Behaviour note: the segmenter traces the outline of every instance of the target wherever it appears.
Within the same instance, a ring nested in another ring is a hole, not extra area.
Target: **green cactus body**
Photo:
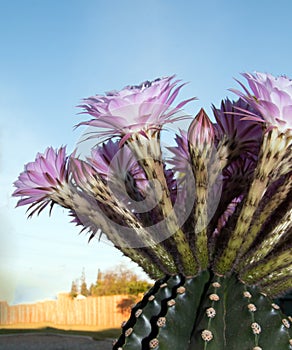
[[[125,338],[125,343],[124,348],[129,350],[132,349],[139,349],[146,340],[150,337],[153,332],[153,320],[157,320],[160,316],[164,306],[172,297],[173,293],[173,288],[181,284],[181,277],[177,274],[176,276],[159,280],[151,290],[146,294],[141,302],[136,305],[128,322],[123,327],[123,334]]]
[[[290,349],[290,340],[292,336],[288,319],[284,316],[277,305],[270,299],[266,296],[260,293],[256,287],[249,287],[239,281],[235,276],[223,278],[215,277],[204,297],[202,302],[200,314],[197,319],[195,331],[192,337],[191,344],[188,350],[219,350],[223,349],[234,350],[266,349],[270,350],[275,349],[279,350]]]
[[[235,275],[228,277],[211,277],[207,270],[195,277],[187,279],[178,275],[160,280],[156,284],[133,309],[130,319],[123,327],[123,334],[113,347],[114,350],[147,350],[151,349],[162,350],[261,350],[291,350],[291,340],[292,336],[289,318],[282,313],[279,307],[271,299],[260,292],[257,287],[250,287],[239,281]]]
[[[164,317],[165,319],[164,324],[159,327],[157,336],[156,337],[158,341],[158,345],[157,349],[164,350],[169,349],[170,343],[173,349],[180,349],[187,348],[190,334],[191,334],[200,303],[201,298],[203,294],[205,285],[209,279],[209,275],[208,271],[204,271],[195,278],[186,279],[184,283],[176,289],[176,295],[169,304]],[[178,323],[177,321],[177,314],[181,315]]]
[[[190,333],[191,334],[199,305],[205,286],[209,279],[209,271],[204,271],[195,278],[185,278],[179,275],[166,278],[157,281],[155,285],[133,309],[129,321],[123,325],[123,333],[114,346],[114,349],[149,349],[153,348],[164,349],[169,349],[169,343],[175,348],[186,348],[188,345]],[[178,315],[180,315],[180,322],[177,322]],[[159,346],[154,346],[154,344],[159,344]]]

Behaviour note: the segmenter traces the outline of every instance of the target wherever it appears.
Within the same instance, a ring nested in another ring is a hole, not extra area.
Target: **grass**
[[[33,329],[29,328],[8,328],[4,329],[4,328],[0,329],[0,336],[1,334],[5,334],[38,333],[48,333],[55,334],[70,335],[87,336],[91,337],[95,340],[113,339],[118,338],[121,333],[121,329],[116,328],[96,331],[69,330],[63,330],[51,327],[45,327],[43,328],[37,328]]]

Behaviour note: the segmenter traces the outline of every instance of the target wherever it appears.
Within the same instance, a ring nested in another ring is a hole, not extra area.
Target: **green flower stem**
[[[217,177],[220,172],[230,163],[230,159],[232,159],[233,155],[232,151],[229,146],[228,143],[229,140],[227,136],[223,136],[222,140],[219,143],[217,147],[217,155],[218,163],[217,161],[212,164],[212,168],[214,168],[213,173],[216,174],[212,177]]]
[[[249,234],[253,237],[255,237],[260,231],[262,226],[274,211],[286,198],[288,194],[292,187],[292,185],[291,178],[287,178],[287,179],[284,184],[280,186],[277,190],[277,191],[269,200],[266,204],[264,208],[262,209],[260,214],[252,224],[252,225],[249,230]],[[267,242],[267,238],[265,236],[265,241],[270,245],[270,242]]]
[[[247,259],[243,259],[240,265],[237,269],[239,271],[246,266],[256,263],[265,258],[275,247],[278,244],[286,238],[289,234],[289,229],[291,226],[292,212],[291,208],[283,217],[279,222],[275,228],[264,237],[264,239],[255,250],[253,250],[249,253],[249,257]]]
[[[201,150],[189,143],[189,148],[191,156],[193,174],[195,179],[195,187],[194,191],[195,195],[194,218],[194,227],[193,238],[195,242],[195,251],[196,257],[202,269],[206,269],[209,263],[208,252],[207,226],[208,224],[207,213],[209,180],[208,165],[210,157],[210,151],[209,147],[206,147]]]
[[[243,207],[240,214],[235,228],[231,235],[227,247],[224,251],[222,255],[216,263],[215,267],[215,271],[219,274],[224,274],[231,269],[237,257],[242,255],[245,251],[246,244],[243,243],[244,241],[254,214],[258,206],[260,200],[267,187],[268,180],[267,178],[263,181],[258,178],[253,181]],[[253,241],[254,237],[249,237],[248,242]]]
[[[186,238],[184,233],[179,226],[176,214],[173,209],[165,179],[164,175],[160,174],[163,170],[163,166],[157,162],[148,159],[144,164],[145,168],[151,169],[151,174],[157,174],[157,178],[161,184],[162,191],[162,195],[160,200],[158,204],[162,212],[163,217],[167,228],[173,234],[171,238],[174,242],[183,264],[184,274],[191,276],[195,275],[198,271],[197,265],[194,258],[188,242]]]
[[[140,241],[142,245],[152,248],[153,253],[163,264],[167,269],[168,273],[172,274],[178,272],[174,262],[173,258],[161,244],[156,242],[146,228],[142,225],[134,214],[126,207],[120,202],[115,199],[111,194],[107,186],[103,184],[103,182],[95,178],[96,186],[93,182],[89,187],[89,189],[96,199],[107,206],[120,217],[121,217],[126,224],[134,231]],[[90,182],[94,181],[92,178]]]
[[[292,278],[292,267],[291,265],[287,265],[289,266],[286,266],[277,270],[277,271],[272,272],[268,275],[267,276],[262,278],[259,284],[260,286],[265,287],[271,284],[275,284],[278,282],[276,281],[281,281],[284,279],[290,279],[292,283],[291,276]]]
[[[144,271],[152,278],[160,278],[164,275],[164,271],[159,268],[158,264],[155,264],[152,262],[150,257],[140,250],[129,247],[127,243],[115,228],[109,222],[107,218],[100,212],[92,208],[91,204],[86,201],[85,197],[76,192],[72,192],[68,189],[69,192],[67,196],[63,196],[66,198],[65,202],[66,208],[70,208],[76,212],[77,216],[81,217],[86,216],[87,220],[86,224],[90,227],[92,226],[100,229],[105,232],[108,239],[112,241],[116,248],[123,252],[124,255],[128,257],[140,266],[143,266]]]
[[[253,242],[255,238],[259,232],[262,225],[268,218],[271,214],[281,203],[286,197],[292,185],[290,179],[290,185],[288,181],[282,186],[279,189],[275,195],[271,198],[261,214],[249,230],[246,238],[242,246],[242,255],[249,249]],[[275,234],[271,233],[271,237],[267,239],[265,238],[266,245],[275,241]],[[280,237],[277,237],[278,242]]]
[[[281,295],[283,295],[283,290],[291,290],[292,288],[292,275],[291,275],[281,280],[276,280],[275,283],[264,285],[266,286],[261,286],[261,289],[263,293],[265,293],[271,297],[277,297]]]
[[[286,250],[288,251],[284,251],[273,256],[268,259],[266,259],[255,266],[252,266],[248,269],[244,271],[240,274],[240,279],[249,284],[255,284],[260,282],[262,278],[270,274],[271,272],[279,270],[287,266],[292,264],[292,257],[290,249]]]
[[[256,237],[258,231],[256,229],[250,232],[249,228],[256,210],[272,178],[275,180],[281,175],[283,175],[280,169],[287,171],[284,165],[286,162],[287,146],[291,141],[289,137],[274,128],[264,133],[263,139],[257,167],[254,174],[254,179],[251,185],[238,219],[234,230],[232,233],[227,246],[222,255],[217,260],[215,268],[217,273],[222,274],[231,269],[235,262],[235,260],[239,260],[249,249]]]
[[[178,221],[176,214],[174,211],[164,173],[158,132],[150,135],[149,140],[140,135],[133,135],[132,137],[127,143],[130,148],[134,153],[138,161],[145,172],[146,176],[149,181],[154,180],[159,181],[161,188],[161,198],[157,200],[157,204],[160,210],[169,233],[173,241],[178,252],[183,265],[183,273],[188,276],[192,276],[198,273],[198,266],[196,262],[184,233],[180,227]]]

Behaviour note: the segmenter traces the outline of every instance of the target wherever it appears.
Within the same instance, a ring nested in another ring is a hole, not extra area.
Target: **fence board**
[[[31,304],[8,305],[6,301],[0,301],[0,326],[28,324],[32,324],[36,327],[38,323],[60,326],[95,326],[98,328],[104,328],[119,327],[124,319],[128,317],[129,313],[124,314],[117,308],[117,304],[123,299],[129,297],[126,295],[104,296],[94,297],[88,297],[84,299],[73,299],[67,294],[62,293],[58,295],[57,300],[53,300],[38,302]]]

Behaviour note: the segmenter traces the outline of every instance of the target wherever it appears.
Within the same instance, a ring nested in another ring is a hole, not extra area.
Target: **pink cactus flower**
[[[139,165],[133,154],[127,146],[120,147],[119,141],[115,141],[109,140],[101,146],[94,148],[91,153],[91,157],[87,159],[88,163],[96,170],[101,177],[107,180],[113,181],[119,179],[125,181],[128,176],[131,176],[135,181],[137,186],[142,189],[146,188],[148,182],[146,178],[145,173]]]
[[[259,118],[261,118],[259,113],[241,98],[236,101],[231,101],[227,99],[221,102],[220,108],[216,108],[213,104],[213,112],[217,123],[214,125],[216,142],[218,143],[226,138],[228,139],[228,144],[230,152],[230,157],[236,157],[245,153],[248,155],[253,156],[257,155],[260,142],[262,135],[262,129],[258,122],[253,120],[243,120],[241,111],[245,110],[246,113],[251,113]]]
[[[177,85],[179,80],[173,81],[174,76],[158,79],[151,82],[147,81],[138,86],[128,86],[119,91],[115,91],[107,92],[105,96],[101,95],[97,95],[84,99],[85,104],[81,105],[84,109],[84,112],[89,114],[94,118],[88,121],[79,123],[79,125],[87,125],[104,129],[97,131],[97,135],[107,137],[117,136],[122,137],[122,143],[126,141],[134,133],[139,133],[146,136],[145,131],[152,129],[160,129],[165,124],[174,122],[186,118],[186,115],[179,114],[178,111],[187,103],[196,98],[192,98],[183,101],[173,108],[171,106],[184,84]]]
[[[21,206],[31,204],[30,208],[34,208],[35,209],[33,213],[37,210],[42,211],[49,203],[54,204],[56,196],[60,196],[60,193],[63,187],[67,184],[68,180],[67,160],[65,147],[62,147],[58,150],[54,150],[51,146],[42,154],[38,153],[34,162],[30,162],[25,166],[25,170],[19,175],[18,179],[14,184],[17,189],[14,191],[13,196],[17,197],[21,197],[16,206]]]
[[[191,161],[191,160],[188,147],[187,132],[183,130],[180,130],[180,134],[176,134],[175,140],[177,145],[176,146],[168,147],[169,150],[174,156],[168,160],[168,164],[169,163],[173,165],[173,170],[177,171],[183,174],[186,172],[188,167],[190,167]]]
[[[252,92],[250,92],[240,81],[239,83],[245,91],[243,92],[232,89],[230,90],[237,94],[254,108],[261,113],[261,117],[252,113],[241,111],[246,114],[246,119],[254,120],[259,122],[263,122],[267,123],[269,127],[276,127],[283,132],[288,129],[292,129],[292,80],[284,76],[275,77],[270,74],[256,72],[255,74],[246,73],[242,74],[247,80],[249,86]]]

